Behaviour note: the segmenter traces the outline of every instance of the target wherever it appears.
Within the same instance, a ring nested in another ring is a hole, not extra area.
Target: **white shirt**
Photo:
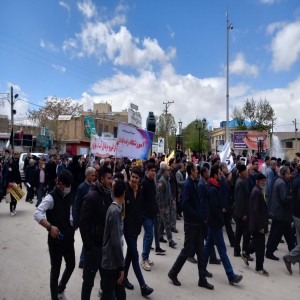
[[[46,214],[46,211],[50,209],[50,210],[53,209],[54,205],[54,201],[53,197],[49,194],[47,194],[43,199],[39,206],[36,209],[34,214],[34,218],[39,224],[41,220],[46,219],[45,212]],[[73,221],[72,210],[72,205],[70,208],[70,221]]]

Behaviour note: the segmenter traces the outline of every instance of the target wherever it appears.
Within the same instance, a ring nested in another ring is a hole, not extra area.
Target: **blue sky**
[[[205,117],[214,128],[225,118],[226,102],[226,0],[192,0],[185,1],[173,0],[130,0],[126,1],[104,0],[26,0],[2,0],[0,4],[0,93],[8,92],[12,84],[21,99],[43,106],[47,97],[71,98],[91,109],[93,101],[106,101],[112,104],[114,112],[128,108],[130,102],[138,105],[142,114],[144,124],[149,111],[160,114],[164,108],[163,102],[174,101],[169,110],[178,122],[180,118],[185,125],[197,118]],[[272,104],[277,118],[275,131],[294,131],[292,122],[296,117],[300,123],[300,88],[300,2],[296,0],[229,0],[229,18],[234,28],[230,32],[230,114],[235,105],[241,105],[247,98],[266,99]],[[23,101],[16,101],[17,121],[25,122],[27,109],[34,107]],[[9,107],[6,101],[0,106],[1,114],[9,114]]]

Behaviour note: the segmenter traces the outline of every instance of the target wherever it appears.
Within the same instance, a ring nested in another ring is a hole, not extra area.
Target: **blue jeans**
[[[211,251],[215,244],[216,245],[219,255],[226,273],[229,280],[233,278],[234,274],[230,261],[227,255],[227,251],[226,246],[224,240],[222,228],[218,229],[214,229],[210,227],[208,227],[208,234],[204,250],[205,254],[205,260],[206,266],[207,266],[209,255]]]
[[[153,241],[154,220],[154,218],[145,217],[143,224],[144,229],[143,248],[142,256],[143,260],[147,260],[149,257],[150,252],[152,243]]]
[[[145,283],[140,267],[139,263],[139,259],[137,247],[137,242],[138,236],[136,235],[125,235],[125,239],[127,244],[127,252],[125,260],[125,273],[124,277],[126,278],[128,275],[129,268],[131,263],[132,263],[133,269],[140,286],[142,287]]]

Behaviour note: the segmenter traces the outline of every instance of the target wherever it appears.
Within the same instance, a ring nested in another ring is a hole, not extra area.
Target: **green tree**
[[[195,125],[195,121],[194,121],[190,123],[189,123],[185,129],[184,127],[183,133],[183,137],[184,149],[190,149],[193,151],[198,151],[201,149],[203,151],[207,151],[207,137],[206,139],[207,130],[203,128],[200,132],[200,149],[199,148],[199,131],[196,127]],[[197,125],[202,126],[201,120]]]
[[[273,109],[268,100],[264,99],[264,100],[260,99],[259,101],[255,101],[252,97],[252,99],[247,99],[242,107],[235,107],[233,111],[232,116],[237,122],[238,129],[243,130],[248,129],[244,122],[247,120],[253,124],[249,127],[253,130],[261,131],[270,129],[275,119],[275,113]]]
[[[156,131],[155,133],[157,137],[162,137],[166,138],[166,134],[167,134],[168,144],[168,148],[170,148],[172,152],[172,149],[173,151],[175,145],[175,141],[174,128],[176,128],[176,124],[175,119],[173,115],[169,113],[167,114],[164,113],[159,116],[156,116]],[[167,142],[165,139],[165,152],[166,150]]]

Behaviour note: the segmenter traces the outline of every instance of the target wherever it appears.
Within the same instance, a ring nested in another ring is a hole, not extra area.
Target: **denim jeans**
[[[229,259],[227,255],[227,251],[226,246],[224,240],[222,228],[218,229],[214,229],[210,227],[208,227],[208,235],[206,243],[204,248],[205,250],[205,262],[207,266],[209,255],[209,254],[212,248],[216,245],[218,252],[224,268],[227,275],[228,279],[233,279],[231,278],[235,275],[234,273]]]
[[[137,242],[138,236],[134,235],[135,236],[131,235],[129,236],[125,235],[125,238],[127,246],[127,252],[125,260],[125,269],[124,274],[125,279],[128,275],[128,273],[130,266],[131,262],[132,263],[133,269],[140,286],[142,287],[145,283],[140,267],[139,262],[139,257],[137,247]]]
[[[150,252],[152,243],[153,241],[154,221],[154,218],[145,217],[143,224],[144,229],[143,248],[142,256],[143,260],[147,260],[149,257]]]
[[[51,266],[50,276],[50,280],[51,300],[58,300],[58,294],[64,291],[69,280],[72,274],[75,267],[75,257],[74,242],[68,242],[55,240],[49,237],[48,238],[48,242],[50,258]],[[64,272],[59,283],[58,282],[61,268],[62,258],[64,258],[66,265]]]

